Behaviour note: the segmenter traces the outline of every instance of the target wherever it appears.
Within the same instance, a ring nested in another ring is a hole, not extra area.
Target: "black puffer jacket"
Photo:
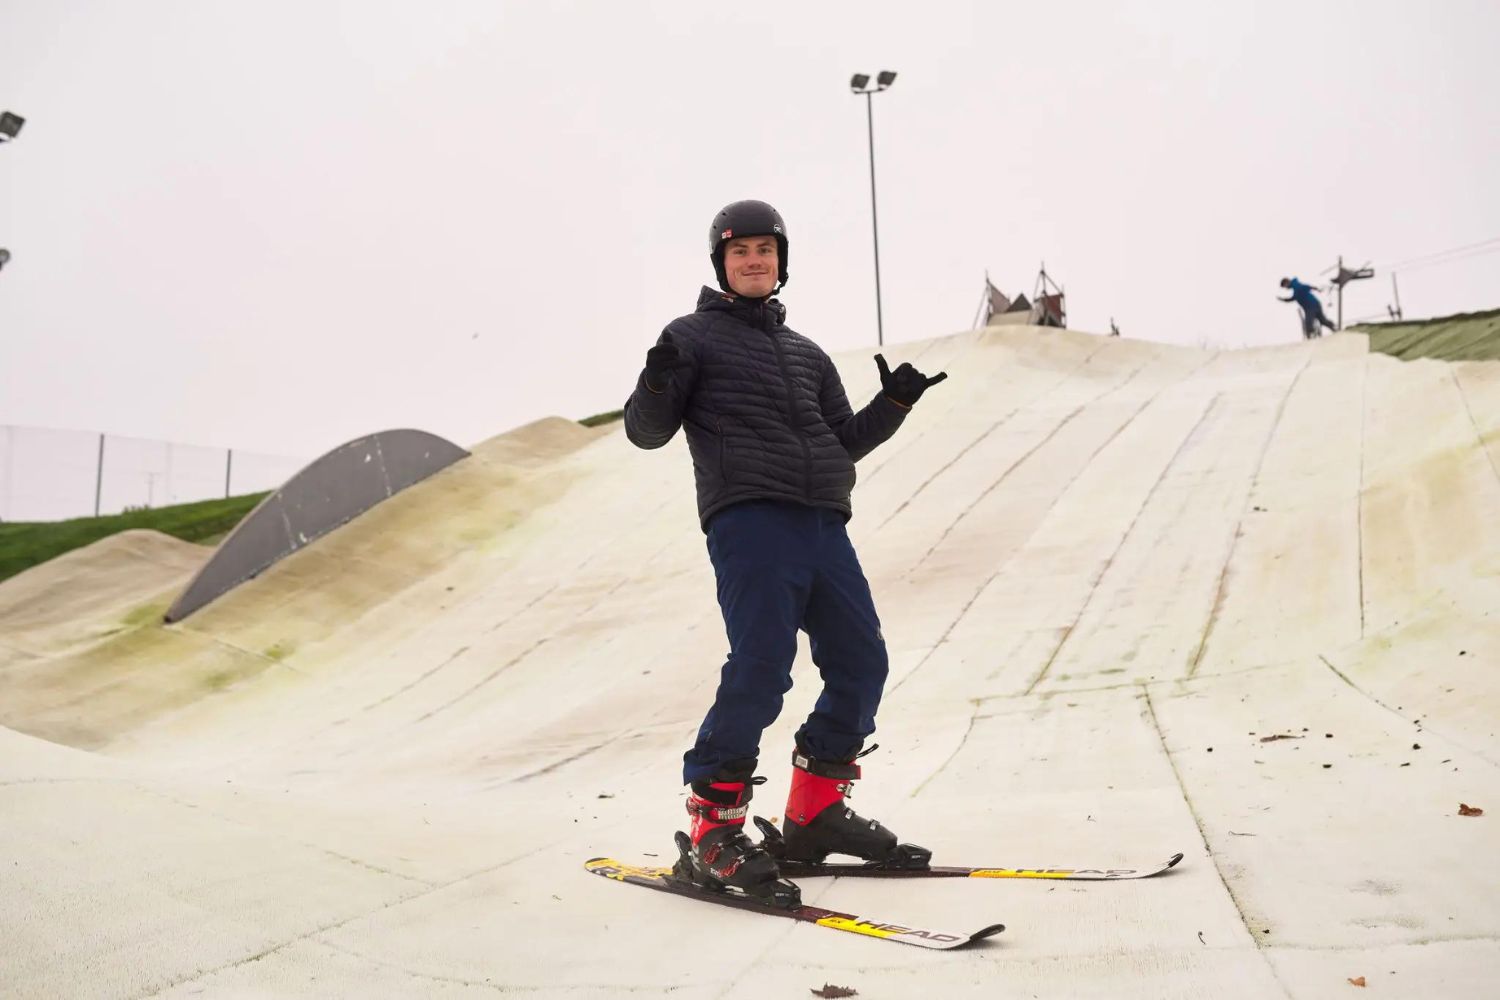
[[[684,426],[695,473],[700,521],[705,533],[711,516],[731,504],[753,499],[778,499],[834,509],[852,517],[851,492],[856,480],[854,463],[890,437],[903,421],[908,410],[880,394],[858,413],[853,413],[833,363],[819,346],[784,325],[785,309],[778,301],[741,299],[704,286],[695,312],[670,322],[657,343],[674,342],[687,366],[676,371],[664,392],[651,391],[642,372],[623,412],[627,436],[638,447],[652,449],[663,446]]]

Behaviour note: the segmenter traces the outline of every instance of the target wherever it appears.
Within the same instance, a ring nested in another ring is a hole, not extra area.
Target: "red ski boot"
[[[752,778],[747,768],[740,773],[721,771],[712,780],[692,781],[686,806],[691,819],[689,834],[676,833],[679,858],[673,869],[677,876],[700,887],[715,891],[730,889],[775,906],[793,907],[800,904],[800,892],[794,884],[780,879],[776,860],[743,832],[754,785],[764,783],[765,778]]]
[[[877,864],[908,868],[925,867],[931,853],[914,845],[899,845],[896,836],[877,821],[861,817],[845,804],[845,798],[852,794],[852,783],[861,776],[861,768],[853,761],[828,761],[812,758],[798,749],[792,754],[793,775],[780,838],[766,837],[766,844],[776,857],[795,862],[823,864],[830,853],[849,855]]]

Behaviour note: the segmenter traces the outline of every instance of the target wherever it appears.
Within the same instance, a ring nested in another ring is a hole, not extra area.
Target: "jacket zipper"
[[[811,455],[810,446],[805,435],[797,424],[795,413],[794,388],[787,368],[781,343],[772,330],[767,330],[765,322],[765,305],[763,299],[758,306],[760,314],[760,328],[771,340],[787,392],[786,405],[789,427],[797,437],[802,448],[804,460],[804,499],[811,504]]]

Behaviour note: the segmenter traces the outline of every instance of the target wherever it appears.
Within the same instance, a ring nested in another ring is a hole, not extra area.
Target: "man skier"
[[[1326,317],[1321,303],[1311,287],[1294,278],[1283,278],[1280,283],[1281,287],[1290,290],[1291,294],[1285,298],[1278,298],[1279,302],[1297,302],[1302,312],[1304,339],[1310,339],[1321,334],[1320,325],[1336,332],[1336,325]]]
[[[730,646],[714,701],[684,759],[693,881],[769,897],[779,876],[776,860],[742,830],[755,784],[761,732],[778,717],[790,680],[799,629],[806,631],[824,685],[813,711],[796,734],[791,787],[783,821],[786,859],[821,862],[832,851],[879,862],[895,853],[898,838],[877,822],[860,818],[842,803],[861,771],[855,760],[871,732],[888,670],[887,652],[867,582],[846,532],[857,461],[892,436],[925,390],[946,378],[946,372],[928,378],[907,363],[890,372],[883,355],[875,355],[883,390],[855,414],[834,365],[820,346],[784,325],[785,307],[772,295],[787,282],[788,239],[784,221],[771,205],[750,199],[729,204],[713,218],[708,246],[720,289],[702,288],[694,313],[671,321],[652,348],[623,413],[627,436],[638,448],[659,448],[684,426],[695,475],[698,507]]]

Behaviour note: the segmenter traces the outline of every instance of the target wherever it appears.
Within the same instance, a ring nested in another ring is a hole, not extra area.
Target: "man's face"
[[[775,287],[779,271],[778,250],[775,238],[770,236],[753,236],[732,239],[726,244],[724,254],[725,273],[731,290],[740,296],[758,298],[769,295]]]

